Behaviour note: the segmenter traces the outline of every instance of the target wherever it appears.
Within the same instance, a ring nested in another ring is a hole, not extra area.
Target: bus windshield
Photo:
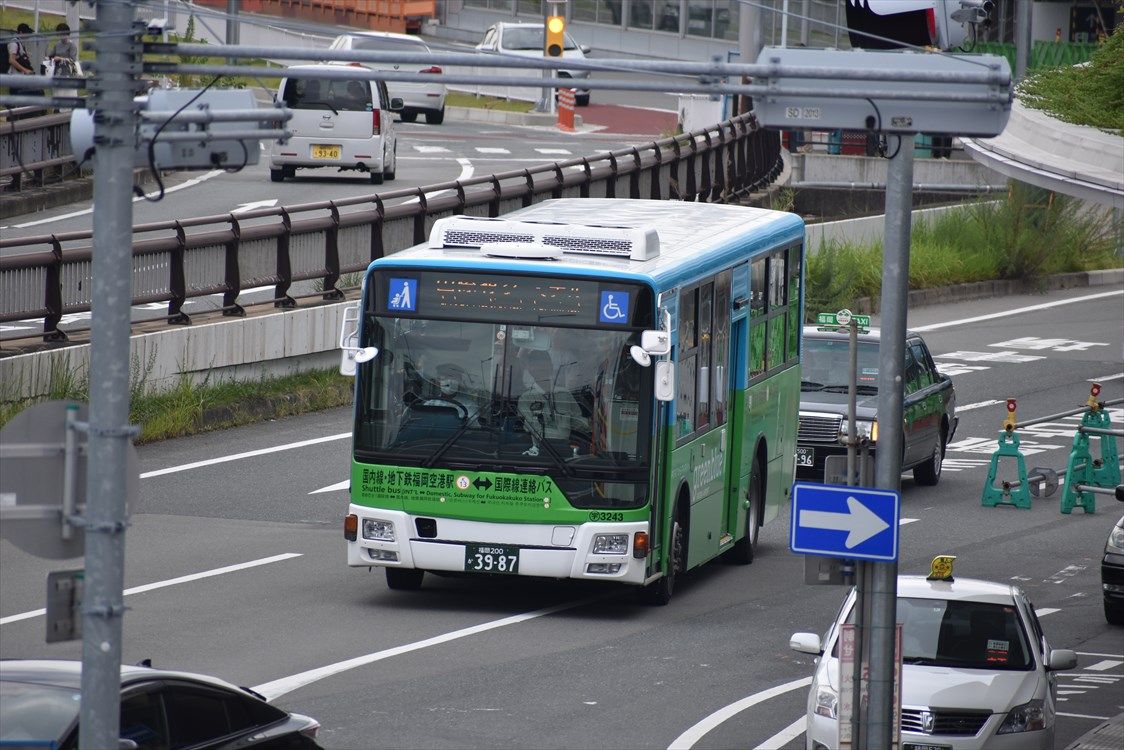
[[[628,352],[640,340],[637,331],[371,316],[367,317],[368,343],[379,348],[378,358],[360,375],[355,448],[357,460],[424,466],[519,467],[549,472],[562,484],[567,478],[585,486],[594,478],[604,494],[606,483],[624,478],[633,489],[620,487],[614,502],[592,504],[610,506],[643,504],[635,485],[646,481],[649,458],[651,384]]]

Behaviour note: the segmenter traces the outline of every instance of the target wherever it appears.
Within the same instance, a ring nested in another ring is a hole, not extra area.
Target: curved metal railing
[[[751,115],[742,115],[706,129],[591,157],[581,157],[533,168],[357,197],[136,225],[133,229],[133,304],[167,303],[167,321],[180,324],[191,323],[182,308],[187,299],[221,294],[223,315],[245,314],[237,299],[245,289],[274,286],[274,306],[295,307],[298,299],[329,301],[342,299],[341,276],[362,271],[374,259],[425,241],[435,219],[458,214],[493,217],[553,197],[613,197],[722,202],[769,184],[781,172],[779,133],[759,129]],[[83,231],[0,240],[0,249],[9,251],[0,259],[0,323],[43,318],[43,340],[66,341],[66,334],[57,327],[63,315],[91,310],[92,232]],[[321,291],[303,295],[291,294],[294,282],[318,280]]]

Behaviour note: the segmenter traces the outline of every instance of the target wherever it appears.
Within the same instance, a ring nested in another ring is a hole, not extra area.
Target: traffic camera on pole
[[[565,46],[564,42],[565,28],[565,20],[563,16],[559,15],[551,15],[546,18],[545,27],[544,52],[544,56],[557,58],[562,57]]]

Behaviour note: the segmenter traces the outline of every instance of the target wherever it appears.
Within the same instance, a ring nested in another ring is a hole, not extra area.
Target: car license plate
[[[951,746],[948,745],[932,744],[903,743],[902,750],[951,750]]]
[[[796,465],[800,467],[814,467],[814,448],[796,448]]]
[[[477,544],[467,544],[465,548],[465,570],[475,572],[510,574],[518,574],[519,548],[495,545]]]
[[[311,147],[312,158],[319,159],[339,159],[341,156],[341,146],[335,145],[313,144]]]

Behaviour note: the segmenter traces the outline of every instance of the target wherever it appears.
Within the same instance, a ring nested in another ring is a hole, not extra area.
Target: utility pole
[[[1032,0],[1017,0],[1016,10],[1017,14],[1015,22],[1015,44],[1016,48],[1014,78],[1014,82],[1021,82],[1025,77],[1027,73],[1032,45],[1031,21],[1032,11]]]
[[[140,40],[133,29],[134,4],[125,2],[97,3],[95,67],[90,83],[95,119],[92,315],[90,354],[86,536],[85,594],[82,609],[83,635],[80,720],[80,747],[85,748],[115,748],[119,746],[120,674],[122,659],[122,639],[126,478],[126,455],[133,430],[129,427],[130,309],[132,290],[132,189],[137,116],[134,101],[140,67]]]
[[[913,134],[896,135],[898,147],[889,161],[886,191],[885,236],[882,281],[879,362],[878,416],[881,429],[876,454],[876,485],[879,489],[900,491],[904,400],[904,367],[908,288],[914,148]],[[869,698],[865,747],[875,750],[891,750],[894,721],[894,684],[897,583],[897,560],[872,564],[870,604]]]
[[[762,47],[760,24],[760,11],[755,3],[741,3],[740,7],[739,20],[739,61],[744,64],[755,62],[760,54]],[[750,111],[752,107],[752,100],[746,96],[740,96],[739,101],[738,114],[744,114]],[[749,77],[743,75],[741,83],[750,83]]]
[[[240,2],[237,0],[227,0],[227,6],[225,40],[227,45],[236,45],[240,43],[239,34],[240,22],[238,17]],[[227,58],[228,64],[233,65],[237,64],[236,58]]]

